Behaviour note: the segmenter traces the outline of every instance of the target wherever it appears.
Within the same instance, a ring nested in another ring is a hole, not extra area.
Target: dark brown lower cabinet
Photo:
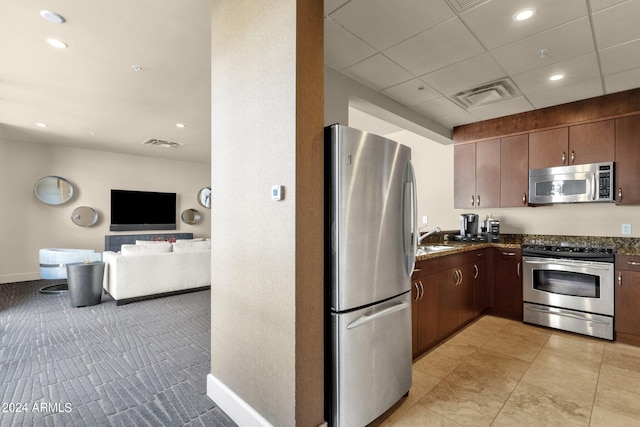
[[[615,340],[625,343],[636,345],[640,345],[640,315],[638,315],[638,309],[640,306],[640,257],[632,256],[616,255],[616,264],[615,307],[614,325],[615,333]]]
[[[522,277],[522,256],[521,249],[510,249],[494,248],[494,303],[490,313],[500,316],[522,321],[523,316]]]

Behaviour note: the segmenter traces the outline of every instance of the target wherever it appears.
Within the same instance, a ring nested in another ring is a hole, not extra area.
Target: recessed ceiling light
[[[513,19],[517,21],[523,21],[528,19],[535,15],[536,11],[535,9],[531,8],[526,8],[528,9],[523,9],[517,12],[513,15]]]
[[[35,126],[42,128],[46,128],[47,126],[46,124],[38,122],[39,123],[35,123]]]
[[[564,77],[564,75],[562,74],[556,74],[549,77],[549,80],[553,81],[557,81],[563,79]]]
[[[61,49],[66,48],[69,46],[67,44],[63,42],[56,39],[50,38],[49,37],[46,41],[52,46]]]
[[[185,126],[184,124],[180,123],[176,123],[176,127],[180,128],[184,128]]]
[[[54,12],[46,10],[42,10],[41,9],[40,14],[43,18],[52,23],[60,24],[65,22],[65,18],[58,14]]]

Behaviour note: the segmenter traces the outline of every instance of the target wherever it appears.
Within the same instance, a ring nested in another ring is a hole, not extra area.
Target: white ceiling
[[[325,0],[325,64],[448,127],[625,90],[640,86],[640,0]],[[207,163],[210,158],[210,2],[206,0],[177,1],[173,0],[56,0],[0,0],[0,140],[49,143]],[[519,94],[510,99],[466,110],[451,100],[453,94],[508,77]],[[184,143],[180,149],[170,149],[140,145],[148,137]],[[533,6],[538,12],[530,21],[517,23],[511,19],[516,10]],[[43,9],[49,9],[65,17],[64,24],[49,23],[38,14]],[[68,49],[53,49],[44,40],[50,36],[68,43]],[[559,82],[548,82],[548,75],[562,71],[567,77]],[[549,52],[543,59],[535,53],[544,48]],[[460,4],[472,6],[459,13]],[[35,122],[46,123],[46,128],[35,127]],[[132,70],[134,64],[143,68],[139,73]],[[176,128],[175,123],[185,123],[186,128]]]
[[[640,0],[329,0],[325,0],[325,64],[351,77],[448,127],[489,119],[639,87],[640,79]],[[501,100],[474,107],[465,107],[454,101],[455,94],[506,78],[513,83],[514,93]],[[518,22],[512,18],[518,10],[534,7],[537,13],[528,21]],[[558,73],[566,75],[563,80],[552,82],[547,78]],[[542,58],[538,53],[542,49],[548,50]]]

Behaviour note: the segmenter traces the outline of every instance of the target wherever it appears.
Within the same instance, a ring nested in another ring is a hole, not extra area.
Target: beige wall
[[[239,413],[253,413],[275,426],[320,425],[323,421],[322,369],[322,227],[322,2],[286,0],[214,0],[212,4],[212,180],[213,184],[212,233],[215,237],[212,247],[211,373],[208,383],[208,394],[241,425]],[[284,201],[271,201],[272,185],[284,185]]]
[[[0,247],[0,283],[39,279],[39,248],[57,247],[66,248],[86,248],[104,251],[104,235],[117,233],[109,231],[110,189],[115,188],[137,190],[177,192],[177,217],[186,208],[196,208],[202,213],[202,221],[197,225],[188,225],[179,222],[177,232],[192,232],[198,236],[210,236],[210,212],[197,204],[196,195],[200,188],[210,185],[210,168],[208,163],[193,163],[111,153],[85,149],[0,140],[0,177],[3,184],[0,188],[0,235],[4,243]],[[60,206],[47,206],[35,198],[32,188],[38,179],[48,175],[59,175],[74,183],[75,193],[72,201]],[[90,206],[97,210],[100,216],[99,222],[93,227],[79,227],[71,221],[72,210],[80,206]]]

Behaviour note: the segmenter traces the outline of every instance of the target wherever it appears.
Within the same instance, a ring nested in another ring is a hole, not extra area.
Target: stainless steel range
[[[524,244],[523,249],[523,322],[579,333],[606,339],[613,340],[614,293],[614,271],[615,249],[604,247],[589,247]]]

